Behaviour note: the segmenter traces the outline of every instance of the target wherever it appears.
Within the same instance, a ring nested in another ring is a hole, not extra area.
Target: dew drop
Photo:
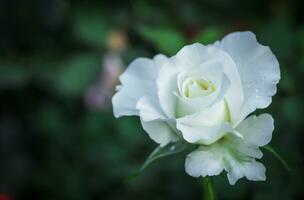
[[[247,88],[251,88],[253,85],[252,81],[251,83],[250,81],[247,85]]]
[[[175,149],[175,146],[171,146],[170,149],[172,151],[176,150]]]
[[[279,82],[276,80],[271,81],[272,84],[277,84]]]

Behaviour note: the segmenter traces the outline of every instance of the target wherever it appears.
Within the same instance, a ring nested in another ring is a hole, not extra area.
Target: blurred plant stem
[[[212,178],[207,176],[204,179],[204,200],[215,200],[215,196],[213,188]]]
[[[291,168],[284,158],[269,145],[264,146],[262,147],[267,150],[275,156],[282,164],[287,171],[292,174],[292,170]]]

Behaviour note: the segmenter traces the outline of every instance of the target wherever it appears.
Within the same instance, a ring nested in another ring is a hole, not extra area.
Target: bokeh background
[[[269,108],[263,111],[273,114],[276,127],[271,144],[287,161],[293,170],[292,174],[288,173],[277,159],[266,151],[262,160],[267,169],[267,182],[252,182],[242,179],[233,187],[229,185],[227,179],[220,176],[214,179],[215,187],[219,199],[250,199],[259,200],[304,199],[303,170],[304,139],[303,109],[304,59],[304,18],[302,1],[282,0],[207,0],[203,1],[161,0],[128,0],[124,1],[112,0],[96,1],[64,0],[0,0],[0,7],[0,200],[38,199],[45,200],[146,199],[203,199],[202,179],[195,179],[185,174],[184,167],[185,152],[158,161],[145,170],[141,175],[131,181],[124,181],[127,175],[138,168],[156,145],[143,131],[137,117],[126,117],[114,120],[110,99],[119,74],[136,57],[151,57],[159,52],[169,56],[175,54],[183,45],[198,42],[205,44],[216,41],[231,31],[250,30],[254,32],[261,43],[271,47],[280,62],[282,78],[278,86],[278,92]]]

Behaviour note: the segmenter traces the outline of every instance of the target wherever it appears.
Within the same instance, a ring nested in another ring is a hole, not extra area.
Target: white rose
[[[269,48],[258,43],[254,34],[250,32],[237,32],[228,35],[221,40],[211,45],[205,46],[197,43],[183,47],[175,56],[168,58],[163,55],[157,55],[153,59],[139,58],[134,61],[120,77],[121,85],[112,100],[115,116],[134,115],[139,115],[144,129],[154,141],[162,146],[181,139],[189,143],[199,145],[198,149],[188,155],[186,159],[185,167],[188,174],[195,177],[217,175],[226,170],[230,184],[234,184],[240,178],[245,176],[248,180],[265,180],[265,168],[262,163],[255,161],[263,156],[259,148],[270,142],[274,127],[272,117],[268,114],[246,117],[258,108],[265,108],[270,105],[272,96],[276,93],[276,85],[280,78],[279,63]]]

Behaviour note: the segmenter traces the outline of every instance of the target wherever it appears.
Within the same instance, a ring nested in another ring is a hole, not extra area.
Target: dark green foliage
[[[227,179],[220,176],[213,178],[217,199],[277,199],[304,199],[303,187],[304,129],[303,123],[304,103],[303,85],[304,81],[304,22],[303,7],[300,0],[288,1],[253,0],[249,1],[233,0],[229,1],[221,0],[192,1],[150,0],[146,1],[136,0],[125,1],[109,0],[100,1],[60,0],[1,0],[0,5],[0,157],[0,196],[6,194],[17,200],[30,199],[50,200],[141,199],[149,200],[160,199],[203,199],[202,185],[204,180],[190,177],[184,171],[185,151],[162,159],[145,169],[141,175],[129,182],[123,181],[127,175],[140,167],[150,153],[157,146],[142,129],[138,117],[129,117],[115,119],[110,105],[101,110],[88,108],[84,102],[85,90],[100,77],[102,57],[108,50],[108,32],[115,30],[123,30],[128,36],[128,46],[120,53],[126,65],[136,57],[146,56],[151,57],[158,52],[173,56],[183,45],[198,42],[205,44],[212,43],[231,31],[250,30],[255,32],[259,41],[273,50],[280,62],[282,78],[278,86],[278,92],[269,108],[261,112],[270,112],[275,120],[275,130],[271,144],[286,160],[294,172],[290,175],[272,154],[266,152],[262,160],[267,169],[267,182],[252,182],[242,179],[233,188],[229,185]]]

